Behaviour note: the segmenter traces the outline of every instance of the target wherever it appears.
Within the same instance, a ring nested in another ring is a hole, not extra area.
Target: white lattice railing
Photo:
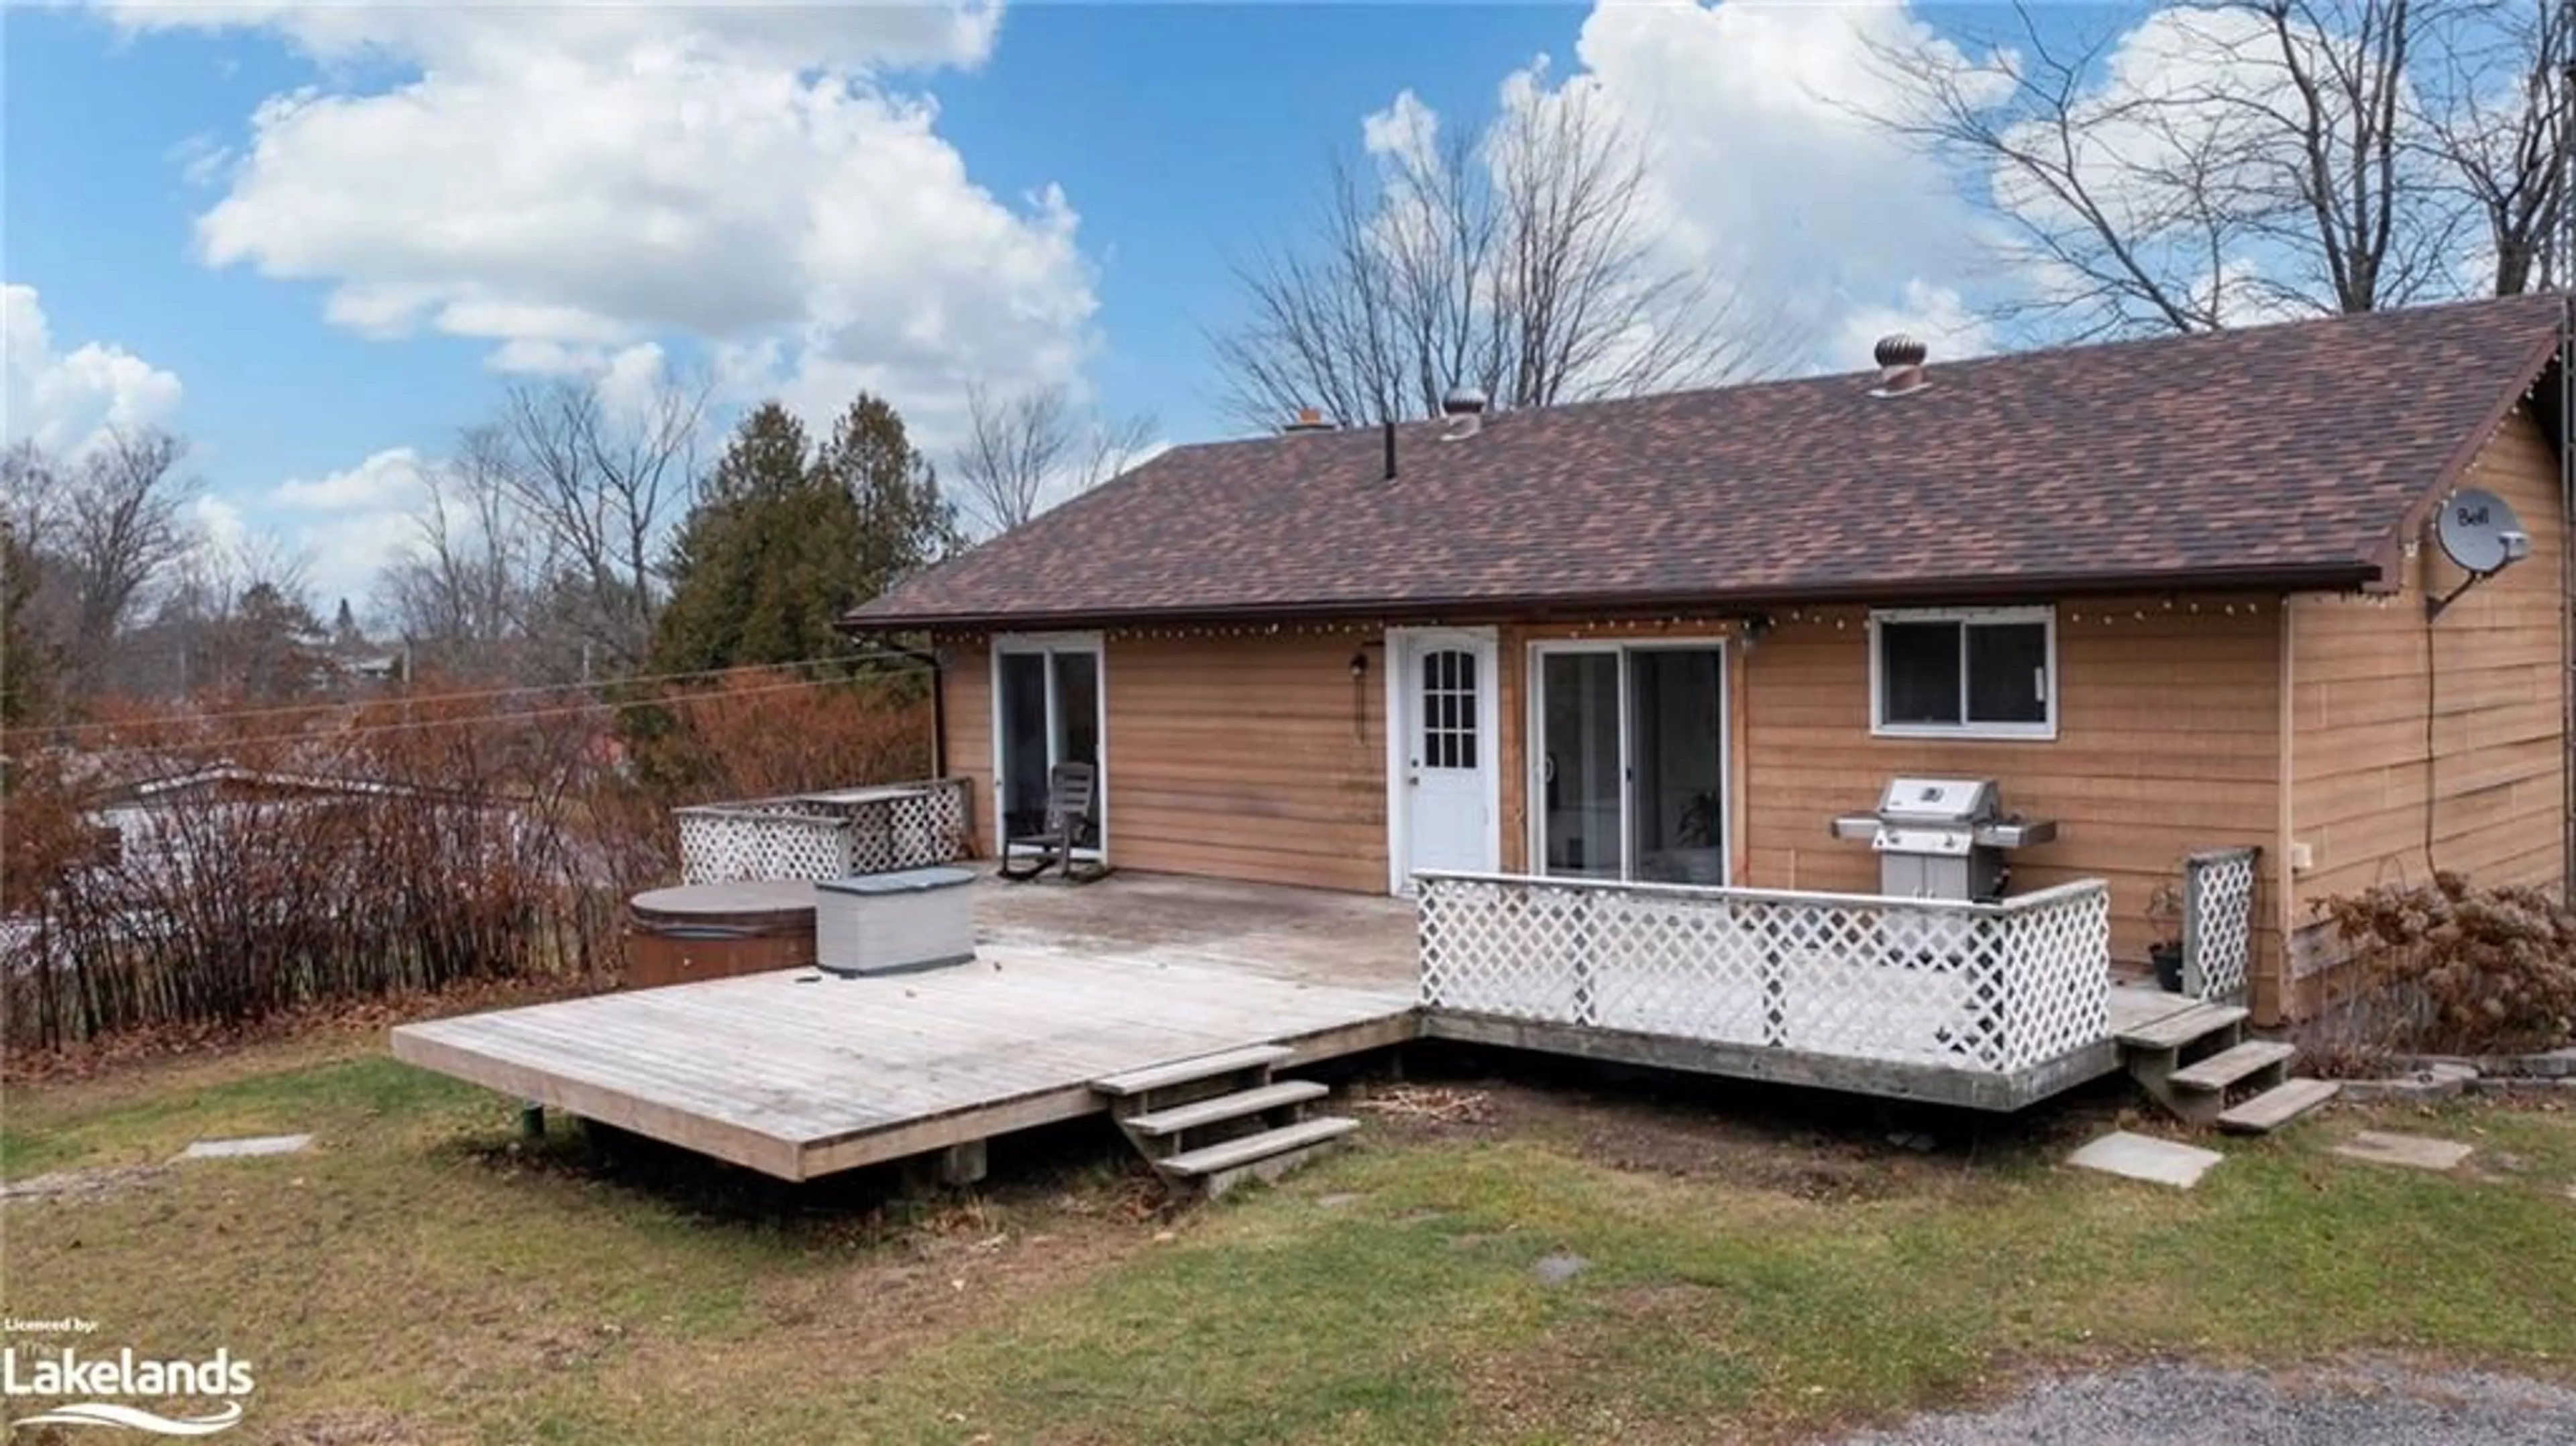
[[[2186,857],[2183,922],[2183,992],[2201,999],[2241,998],[2248,987],[2253,940],[2252,921],[2258,850],[2250,846],[2196,852]]]
[[[946,863],[967,856],[970,833],[970,789],[963,778],[677,808],[684,881],[689,883],[842,878]]]
[[[2101,880],[2085,880],[1989,903],[1426,872],[1418,874],[1421,998],[1427,1008],[1897,1063],[2009,1073],[2097,1043],[2109,1037],[2108,889]]]

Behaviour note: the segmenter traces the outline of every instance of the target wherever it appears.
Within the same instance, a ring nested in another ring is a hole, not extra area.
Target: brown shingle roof
[[[1104,622],[1143,617],[1653,605],[2235,584],[2338,587],[2370,580],[2410,508],[2455,474],[2549,359],[2560,298],[2533,296],[2174,338],[1932,363],[1929,388],[1898,399],[1871,398],[1874,373],[1797,380],[1489,416],[1477,437],[1444,443],[1437,422],[1399,428],[1399,477],[1386,482],[1378,430],[1298,434],[1176,448],[1102,488],[897,587],[851,615],[863,627]]]

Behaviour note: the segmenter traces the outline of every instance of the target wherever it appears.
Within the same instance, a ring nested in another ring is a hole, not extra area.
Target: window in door
[[[1463,649],[1437,649],[1421,655],[1421,697],[1422,765],[1427,768],[1472,770],[1478,767],[1478,703],[1477,654]]]
[[[1541,649],[1536,660],[1538,749],[1533,760],[1537,855],[1549,875],[1714,885],[1725,882],[1723,653],[1716,645],[1624,647],[1581,645]]]
[[[1077,833],[1077,849],[1100,849],[1106,780],[1098,776],[1101,760],[1101,652],[1096,640],[1065,641],[1009,640],[996,646],[994,669],[999,809],[1003,839],[1041,832],[1045,826],[1050,772],[1059,763],[1080,762],[1096,769],[1091,805]]]

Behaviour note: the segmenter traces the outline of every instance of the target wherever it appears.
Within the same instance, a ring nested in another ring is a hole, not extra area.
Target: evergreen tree
[[[804,483],[812,462],[810,442],[802,423],[775,400],[759,405],[739,423],[724,455],[700,490],[702,503],[736,503],[762,495],[775,495]]]
[[[803,426],[781,405],[770,401],[745,417],[674,542],[666,571],[672,592],[656,628],[655,671],[691,672],[825,657],[848,649],[831,625],[854,588],[848,576],[859,546],[855,511],[840,492],[817,475]]]
[[[674,541],[665,570],[672,591],[655,630],[654,671],[690,672],[823,658],[852,651],[833,623],[909,571],[945,555],[956,543],[955,517],[926,461],[910,446],[898,414],[875,397],[860,396],[820,448],[812,448],[800,423],[777,402],[765,403],[743,418]]]
[[[863,392],[838,419],[817,460],[817,469],[837,484],[854,500],[860,515],[861,536],[854,580],[859,587],[853,603],[877,596],[905,576],[949,555],[961,544],[954,506],[942,495],[933,466],[910,444],[901,417],[884,401]]]
[[[363,648],[367,641],[357,623],[349,600],[344,596],[339,599],[332,628],[332,646],[345,652]]]
[[[60,654],[43,632],[33,607],[38,580],[38,560],[5,520],[0,520],[0,727],[15,727],[42,719],[50,710],[61,666]]]
[[[216,628],[208,669],[221,684],[249,702],[272,703],[307,696],[319,690],[327,673],[325,628],[300,595],[264,579],[245,588],[229,616]]]

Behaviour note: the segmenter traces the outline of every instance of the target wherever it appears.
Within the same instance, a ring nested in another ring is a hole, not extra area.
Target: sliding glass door
[[[995,643],[994,661],[997,790],[1003,840],[1042,832],[1045,825],[1050,771],[1059,763],[1080,762],[1095,768],[1095,788],[1076,846],[1097,851],[1101,844],[1101,819],[1107,781],[1099,777],[1102,729],[1100,644],[1094,637],[1005,639]]]
[[[1547,652],[1540,656],[1542,734],[1538,784],[1544,872],[1552,875],[1616,879],[1622,877],[1620,702],[1620,659],[1615,651]]]
[[[1713,885],[1725,882],[1723,654],[1716,644],[1631,646],[1570,644],[1542,646],[1537,654],[1533,771],[1535,854],[1548,875]]]

